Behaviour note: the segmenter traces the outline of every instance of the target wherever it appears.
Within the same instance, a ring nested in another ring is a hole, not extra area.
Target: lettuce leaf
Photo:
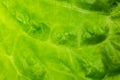
[[[120,11],[120,5],[119,0],[33,0],[5,0],[0,2],[0,80],[118,80],[120,75]]]

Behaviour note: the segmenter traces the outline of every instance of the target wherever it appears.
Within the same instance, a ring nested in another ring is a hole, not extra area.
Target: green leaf
[[[118,80],[120,73],[120,11],[119,13],[120,6],[119,0],[33,0],[19,0],[21,1],[15,0],[5,0],[0,2],[0,80]]]

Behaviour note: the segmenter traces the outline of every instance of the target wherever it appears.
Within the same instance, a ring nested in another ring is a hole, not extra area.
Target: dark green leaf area
[[[107,13],[111,11],[114,6],[115,8],[118,4],[117,5],[117,1],[113,0],[93,0],[95,1],[91,0],[93,1],[86,0],[88,1],[76,0],[75,1],[76,6],[78,6],[78,7],[90,10],[95,11],[101,11],[106,13],[107,11]]]
[[[120,19],[120,3],[117,7],[112,10],[111,15],[111,19],[115,22],[119,21]]]
[[[10,7],[10,10],[8,10],[12,16],[12,17],[16,19],[16,21],[22,26],[20,26],[23,30],[23,31],[32,37],[36,39],[43,40],[43,41],[48,39],[50,31],[50,28],[46,23],[42,22],[40,16],[39,16],[35,13],[28,10],[26,7],[22,6],[18,3],[16,3],[16,5]]]
[[[78,43],[77,39],[77,35],[75,33],[68,31],[63,31],[59,32],[61,31],[56,32],[58,31],[53,31],[52,35],[51,36],[53,42],[57,44],[71,47],[76,47],[77,45],[77,41]]]
[[[105,28],[99,28],[93,29],[95,28],[92,29],[86,28],[84,32],[83,30],[82,39],[82,43],[80,44],[87,45],[93,45],[101,43],[106,40],[106,39],[108,35],[109,30],[106,26]]]
[[[32,37],[40,40],[47,40],[49,37],[50,31],[50,27],[48,27],[48,25],[44,23],[39,23],[35,24],[33,23],[31,27],[31,29],[29,33]]]
[[[96,35],[91,35],[93,36],[89,38],[85,38],[83,41],[83,43],[87,44],[91,44],[92,45],[100,43],[106,39],[106,35],[102,34],[104,35],[100,34],[102,35],[94,34]]]
[[[105,67],[105,71],[109,74],[107,75],[115,75],[120,73],[120,63],[119,58],[120,60],[120,53],[119,55],[120,51],[120,46],[117,46],[119,45],[114,43],[114,42],[109,43],[105,44],[103,48],[101,49],[103,57],[103,62]]]
[[[91,70],[87,73],[86,77],[90,77],[91,78],[94,80],[97,80],[95,79],[99,80],[103,79],[105,75],[105,73],[103,72],[101,72],[95,68],[91,68]]]

